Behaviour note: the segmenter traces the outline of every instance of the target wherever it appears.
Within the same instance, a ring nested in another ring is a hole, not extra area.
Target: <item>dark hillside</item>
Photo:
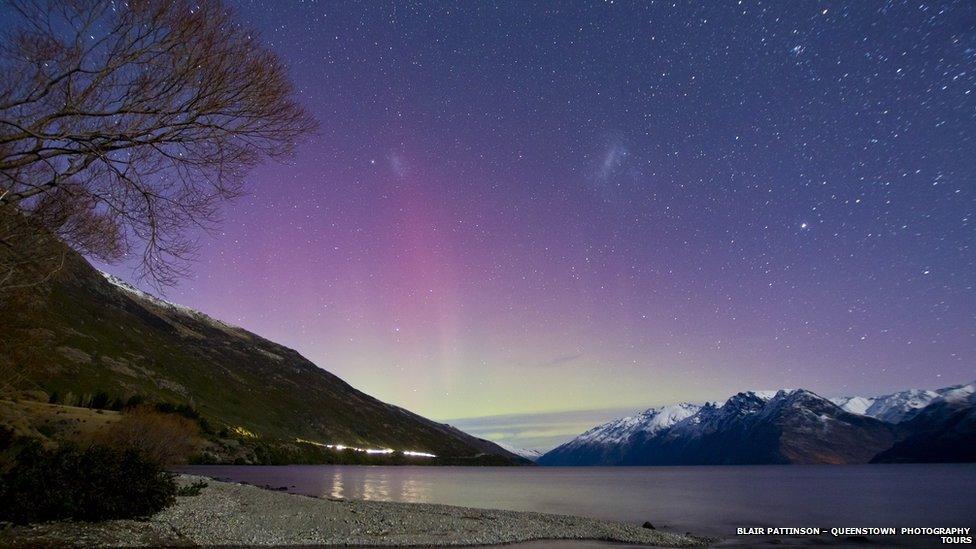
[[[110,399],[126,399],[138,394],[150,401],[180,403],[192,406],[218,429],[252,433],[259,439],[290,441],[300,438],[317,442],[427,452],[447,458],[469,458],[488,453],[512,462],[524,461],[491,443],[370,397],[329,372],[322,370],[293,350],[207,316],[113,284],[75,252],[64,250],[64,266],[47,282],[4,295],[0,310],[0,343],[6,372],[16,372],[21,378],[20,388],[56,393],[60,402],[70,405],[84,404],[100,392]],[[50,240],[46,244],[55,248],[61,244]]]

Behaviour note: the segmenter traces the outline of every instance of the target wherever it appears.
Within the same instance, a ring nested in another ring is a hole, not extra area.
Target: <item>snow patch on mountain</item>
[[[860,415],[866,415],[868,410],[874,403],[876,399],[869,397],[861,397],[837,397],[829,399],[830,401],[849,413]]]
[[[122,279],[108,273],[100,271],[103,277],[111,284],[143,300],[149,301],[155,305],[180,312],[188,315],[201,314],[196,311],[188,307],[169,302],[139,289]]]
[[[976,405],[976,382],[932,391],[915,389],[877,397],[849,397],[828,399],[808,390],[750,391],[736,393],[723,403],[687,404],[651,409],[636,415],[614,420],[589,430],[571,441],[545,454],[538,462],[544,465],[648,465],[758,463],[867,463],[891,447],[896,433],[891,423],[916,422],[915,418],[930,420],[939,413],[952,415],[963,408]]]
[[[939,391],[940,396],[938,400],[955,403],[958,402],[971,402],[976,400],[976,382],[968,384],[949,387]]]
[[[790,390],[750,390],[734,394],[727,399],[723,405],[727,405],[731,404],[735,406],[740,402],[768,402],[774,399],[782,392],[790,392]]]
[[[913,389],[875,398],[874,403],[866,411],[865,415],[891,423],[898,423],[914,410],[923,408],[940,396],[938,392],[927,390]]]
[[[637,433],[654,434],[694,415],[702,408],[698,404],[682,403],[675,405],[649,409],[634,416],[623,417],[593,428],[579,436],[573,442],[579,444],[617,444],[625,441]]]
[[[976,401],[976,383],[941,389],[937,391],[914,389],[876,397],[845,397],[826,399],[805,389],[754,390],[737,393],[720,405],[707,403],[703,405],[684,403],[665,407],[649,409],[639,414],[616,419],[588,430],[570,442],[569,447],[622,445],[639,433],[649,436],[670,429],[688,435],[717,428],[722,424],[756,414],[760,417],[777,413],[781,406],[790,406],[803,410],[808,406],[827,400],[849,413],[867,416],[890,423],[898,423],[915,412],[937,400]],[[823,413],[810,413],[810,419],[819,424],[828,425],[835,419]]]
[[[143,291],[123,280],[115,276],[105,272],[99,271],[106,281],[129,294],[139,299],[161,308],[205,322],[219,329],[235,334],[242,330],[241,328],[228,324],[196,310],[186,306],[173,303]]]
[[[745,391],[745,394],[749,395],[753,395],[764,401],[769,401],[776,397],[781,390],[751,390],[749,391]]]
[[[829,400],[848,412],[871,417],[890,423],[898,423],[908,418],[921,409],[937,401],[965,401],[971,398],[976,391],[976,383],[954,386],[935,390],[912,389],[875,397],[840,397]]]
[[[511,445],[499,442],[494,443],[507,451],[534,462],[543,455],[543,452],[533,449],[528,449],[516,447]]]

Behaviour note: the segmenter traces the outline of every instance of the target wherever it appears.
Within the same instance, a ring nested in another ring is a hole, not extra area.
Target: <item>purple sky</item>
[[[194,275],[167,296],[297,349],[314,362],[377,397],[436,419],[654,405],[721,398],[747,388],[804,387],[826,395],[873,394],[908,387],[940,387],[976,377],[976,2],[939,3],[582,3],[476,2],[422,4],[278,2],[236,4],[239,14],[290,66],[302,98],[323,126],[290,163],[262,166],[248,181],[253,194],[228,206],[221,232],[204,240]]]

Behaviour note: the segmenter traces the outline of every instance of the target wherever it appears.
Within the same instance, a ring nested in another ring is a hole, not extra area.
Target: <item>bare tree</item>
[[[11,247],[23,232],[22,221],[46,228],[77,250],[106,261],[115,261],[133,252],[140,253],[139,274],[162,286],[171,284],[180,277],[196,249],[186,230],[192,227],[212,228],[221,203],[242,193],[243,175],[264,158],[278,158],[290,152],[297,138],[313,130],[316,123],[297,102],[283,63],[260,43],[255,34],[240,26],[220,0],[130,0],[124,3],[93,0],[11,0],[0,11],[8,30],[0,36],[0,173],[0,217],[14,224],[0,232],[0,263],[4,246]]]

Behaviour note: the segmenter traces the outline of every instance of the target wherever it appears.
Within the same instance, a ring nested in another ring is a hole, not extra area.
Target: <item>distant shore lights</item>
[[[386,455],[395,453],[394,449],[387,448],[383,449],[363,448],[348,446],[340,444],[327,444],[300,438],[295,438],[296,442],[314,445],[331,449],[338,451],[351,450],[373,455],[377,454]],[[410,450],[401,452],[403,455],[413,457],[434,458],[438,457],[435,454]]]

